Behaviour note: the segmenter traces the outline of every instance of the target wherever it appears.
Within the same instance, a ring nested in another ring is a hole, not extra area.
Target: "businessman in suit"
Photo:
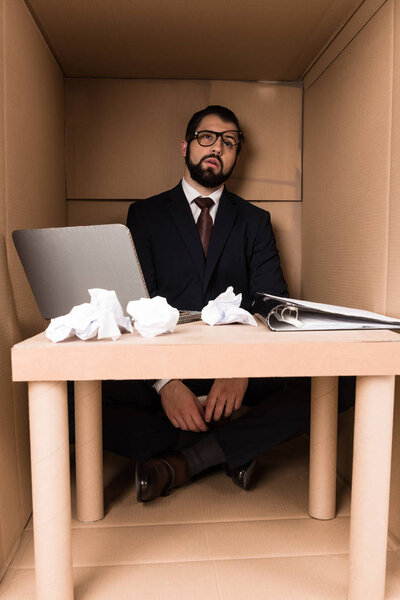
[[[192,116],[180,148],[185,161],[184,177],[175,188],[145,200],[140,200],[130,206],[127,223],[131,231],[150,295],[164,296],[170,304],[179,309],[199,310],[231,285],[236,293],[242,293],[242,307],[251,311],[257,290],[283,296],[288,294],[268,213],[228,191],[224,186],[235,168],[244,139],[237,117],[229,109],[219,106],[210,106]],[[142,395],[141,407],[146,413],[146,423],[138,440],[146,446],[130,453],[143,456],[136,463],[136,492],[138,501],[148,501],[167,494],[209,467],[225,463],[234,483],[245,489],[249,488],[257,455],[274,445],[308,429],[310,383],[309,379],[257,379],[234,378],[210,380],[159,380]],[[247,413],[233,420],[228,418],[241,407],[242,402],[251,407]],[[191,444],[181,446],[182,432],[192,432]],[[208,395],[204,407],[198,400],[199,395]]]

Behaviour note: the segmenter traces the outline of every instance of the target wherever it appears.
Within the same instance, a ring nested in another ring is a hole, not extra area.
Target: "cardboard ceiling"
[[[169,78],[290,81],[299,79],[322,50],[344,25],[361,4],[361,0],[178,0],[25,0],[67,77]]]

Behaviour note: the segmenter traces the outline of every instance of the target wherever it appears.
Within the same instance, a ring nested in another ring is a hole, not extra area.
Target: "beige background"
[[[25,384],[12,384],[10,372],[10,345],[42,329],[43,324],[11,241],[11,232],[16,228],[66,225],[64,170],[64,110],[63,77],[24,3],[19,0],[0,0],[0,17],[2,21],[3,43],[0,47],[0,76],[1,80],[0,111],[0,320],[1,335],[0,346],[0,576],[2,575],[15,549],[31,510],[29,451],[26,388]]]
[[[303,167],[304,171],[302,237],[302,288],[304,297],[325,302],[334,302],[400,316],[399,153],[399,138],[400,132],[399,111],[400,43],[399,39],[400,7],[398,0],[388,0],[349,43],[348,32],[343,31],[343,47],[338,46],[335,53],[328,51],[323,61],[323,68],[316,68],[305,78]],[[397,509],[400,498],[400,416],[398,401],[395,416],[391,496],[390,531],[395,538],[400,539],[400,517]],[[345,450],[339,453],[339,466],[346,477],[350,478],[350,454],[351,428],[348,415],[341,421],[344,437],[349,440]],[[400,397],[400,387],[397,383],[397,401]]]
[[[393,35],[392,5],[389,1],[310,88],[305,91],[304,117],[303,260],[302,286],[305,297],[318,300],[384,312],[386,308],[387,268],[391,140],[390,135],[392,109],[391,98]]]
[[[229,104],[240,116],[249,140],[230,188],[252,201],[261,202],[271,213],[291,289],[310,299],[347,304],[400,316],[399,200],[400,190],[400,87],[400,0],[367,1],[304,77],[304,105],[300,85],[236,81],[179,80],[65,79],[22,0],[0,0],[3,44],[0,48],[0,330],[0,578],[13,554],[30,511],[29,455],[25,385],[11,385],[9,346],[44,327],[10,239],[12,229],[63,225],[70,224],[123,220],[129,199],[148,196],[175,184],[183,168],[177,148],[183,127],[192,111],[211,101]],[[400,499],[400,415],[396,409],[390,527],[392,535],[400,540],[400,517],[397,509]],[[341,420],[340,471],[350,479],[351,449],[351,423],[348,415]],[[301,157],[301,127],[304,137]],[[303,157],[303,202],[301,196]]]
[[[69,199],[102,198],[139,198],[149,196],[174,186],[182,175],[183,165],[179,145],[184,136],[187,122],[195,111],[209,104],[228,105],[238,116],[247,140],[240,156],[237,168],[229,183],[230,190],[251,200],[301,200],[301,133],[302,93],[301,84],[280,84],[249,82],[193,81],[176,80],[66,79],[66,131],[67,195]]]
[[[213,3],[190,0],[95,0],[29,0],[30,5],[36,14],[46,38],[59,60],[65,74],[70,77],[158,78],[259,80],[298,80],[325,43],[331,38],[361,4],[363,0],[280,0],[276,2],[261,0],[247,0],[246,5],[230,0],[217,0]]]

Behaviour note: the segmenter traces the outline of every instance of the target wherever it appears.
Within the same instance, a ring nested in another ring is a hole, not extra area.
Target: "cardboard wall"
[[[249,200],[259,203],[271,213],[282,261],[292,294],[297,294],[300,287],[301,134],[302,90],[299,83],[280,84],[249,82],[161,80],[66,79],[66,140],[68,219],[69,225],[117,222],[125,223],[129,200],[146,197],[175,186],[183,174],[183,160],[180,154],[179,145],[184,136],[186,125],[193,112],[210,104],[228,105],[238,115],[246,140],[235,172],[228,184],[229,189]]]
[[[398,0],[387,0],[387,2],[367,2],[370,11],[352,32],[344,30],[341,41],[336,39],[336,50],[328,49],[322,65],[304,78],[304,175],[302,236],[303,240],[302,293],[308,299],[363,308],[400,317],[400,202],[400,145],[399,88],[400,66],[400,5]],[[400,413],[397,405],[395,417],[392,475],[390,530],[395,537],[400,538],[400,520],[397,509],[400,499]],[[340,443],[339,466],[347,479],[351,478],[351,428],[346,415],[341,423],[347,443]],[[397,383],[397,399],[400,395]]]
[[[8,297],[7,274],[7,269],[5,247],[5,219],[6,215],[5,204],[4,139],[4,58],[3,45],[0,43],[0,276],[2,284],[0,287],[0,305],[3,318],[0,319],[0,384],[3,396],[11,397],[10,388],[10,373],[8,344],[2,340],[9,340],[9,333],[7,315]],[[4,572],[5,562],[5,550],[4,535],[2,529],[2,520],[0,517],[0,576]],[[0,31],[3,31],[3,0],[0,0]],[[4,464],[2,458],[6,449],[3,449],[3,445],[0,440],[0,465]],[[0,406],[0,418],[3,422],[3,412],[2,407],[3,403],[1,401]],[[0,471],[0,478],[2,474]]]
[[[229,189],[271,211],[292,295],[300,295],[300,218],[303,211],[303,240],[302,295],[306,298],[367,308],[400,316],[399,203],[400,184],[399,49],[399,0],[369,0],[362,5],[370,11],[359,20],[359,13],[339,35],[321,58],[324,67],[314,66],[304,81],[304,175],[302,204],[301,132],[302,90],[298,84],[186,80],[67,79],[65,87],[66,146],[64,158],[64,84],[62,75],[22,0],[0,0],[3,44],[0,48],[0,312],[0,394],[0,577],[30,511],[29,458],[25,386],[11,385],[9,349],[12,344],[44,327],[11,241],[12,229],[66,225],[65,181],[69,224],[124,221],[129,199],[145,197],[174,185],[183,173],[178,145],[191,112],[211,103],[227,104],[238,114],[248,139]],[[400,538],[400,520],[395,511],[400,498],[400,431],[400,414],[396,414],[392,487],[391,532]],[[349,479],[350,435],[339,459],[342,471]]]
[[[85,77],[135,79],[141,78],[152,79],[197,79],[257,81],[296,80],[325,44],[361,4],[363,0],[319,0],[267,2],[263,0],[251,0],[243,11],[243,3],[223,0],[213,3],[211,13],[209,3],[156,0],[97,0],[93,2],[78,0],[29,0],[29,5],[38,17],[50,43],[54,48],[67,77]]]
[[[305,92],[304,107],[303,268],[302,286],[305,298],[364,308],[379,312],[386,312],[387,255],[389,203],[389,184],[392,64],[392,9],[389,1]]]
[[[388,244],[387,299],[387,312],[400,317],[400,4],[397,0],[394,2],[393,25],[393,72],[391,146],[390,175],[389,204]],[[394,432],[392,455],[390,528],[395,537],[400,541],[400,512],[398,508],[400,501],[400,378],[397,378],[396,389]]]
[[[11,240],[12,230],[20,228],[66,225],[64,158],[64,106],[63,77],[29,12],[23,0],[0,0],[0,18],[2,37],[0,48],[0,296],[0,513],[0,578],[7,566],[31,511],[28,425],[26,384],[13,385],[11,381],[10,362],[10,348],[12,344],[42,329],[43,322],[38,312]]]
[[[67,198],[137,198],[149,196],[175,185],[182,173],[182,161],[179,151],[179,144],[184,135],[187,122],[194,112],[210,104],[228,105],[238,116],[247,140],[236,170],[229,184],[231,190],[251,200],[300,200],[301,188],[300,168],[301,164],[300,132],[301,128],[301,85],[229,81],[77,79],[66,79],[66,141],[67,163]]]

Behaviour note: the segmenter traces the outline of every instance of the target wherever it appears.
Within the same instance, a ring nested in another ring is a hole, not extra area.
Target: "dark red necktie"
[[[213,222],[212,218],[208,210],[213,206],[214,202],[211,198],[205,197],[199,197],[194,199],[194,201],[201,210],[200,216],[197,221],[197,226],[199,233],[204,252],[205,257],[207,257],[207,252],[209,244]]]

